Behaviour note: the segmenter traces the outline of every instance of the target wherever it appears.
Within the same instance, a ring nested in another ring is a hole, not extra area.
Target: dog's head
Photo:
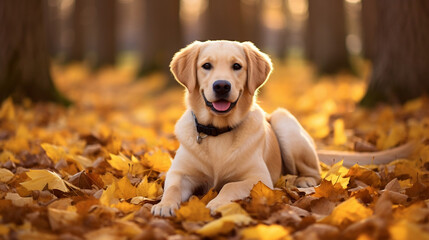
[[[188,104],[198,117],[199,121],[220,127],[237,125],[249,110],[252,105],[257,89],[265,83],[271,71],[272,67],[270,58],[265,54],[261,52],[250,42],[216,41],[210,41],[202,42],[196,41],[176,53],[170,65],[171,70],[177,81],[186,87],[188,91],[187,102]]]

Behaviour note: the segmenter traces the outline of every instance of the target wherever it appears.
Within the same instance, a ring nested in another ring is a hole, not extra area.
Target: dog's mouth
[[[204,91],[202,91],[202,95],[204,99],[206,106],[207,106],[213,111],[216,113],[222,114],[230,112],[236,105],[241,95],[241,91],[240,91],[236,101],[232,102],[227,101],[229,100],[222,99],[215,101],[211,102],[207,100],[205,96]]]

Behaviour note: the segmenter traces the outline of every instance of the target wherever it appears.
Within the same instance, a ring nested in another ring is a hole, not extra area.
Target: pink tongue
[[[227,101],[223,100],[221,100],[219,101],[213,102],[213,107],[218,111],[224,111],[228,110],[229,106],[230,108],[231,103]]]

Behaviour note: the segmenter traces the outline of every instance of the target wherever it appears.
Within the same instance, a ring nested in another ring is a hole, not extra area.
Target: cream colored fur
[[[220,206],[235,200],[247,197],[252,187],[259,181],[271,188],[283,172],[284,167],[290,173],[299,175],[296,182],[298,186],[314,186],[320,182],[319,163],[313,141],[294,117],[284,109],[277,110],[271,116],[265,113],[255,102],[255,91],[265,83],[271,72],[272,67],[270,58],[258,50],[251,42],[213,41],[194,42],[176,54],[171,63],[171,70],[177,80],[187,88],[186,101],[188,108],[176,124],[175,132],[180,144],[170,169],[167,173],[162,201],[151,209],[154,215],[169,216],[174,215],[181,202],[187,200],[197,188],[207,190],[213,188],[220,192],[218,196],[208,203],[207,207],[214,211]],[[205,105],[202,93],[204,93],[208,101],[217,101],[211,85],[217,80],[226,80],[231,82],[231,91],[227,100],[233,102],[239,99],[237,105],[227,114],[217,114]],[[220,128],[231,126],[233,130],[215,137],[211,136],[204,138],[200,144],[196,142],[197,134],[195,123],[191,111],[195,114],[200,123],[206,125],[210,124]],[[209,70],[203,69],[202,65],[208,62],[214,67]],[[232,70],[233,63],[238,63],[243,67],[239,70]]]

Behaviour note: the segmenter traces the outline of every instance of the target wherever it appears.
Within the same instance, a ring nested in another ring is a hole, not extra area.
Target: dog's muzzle
[[[202,91],[202,95],[206,105],[207,106],[213,111],[216,113],[220,114],[224,114],[229,112],[230,111],[235,107],[241,96],[242,91],[239,92],[239,96],[237,97],[236,101],[232,102],[222,99],[215,102],[211,102],[207,100],[205,96],[204,91]]]

